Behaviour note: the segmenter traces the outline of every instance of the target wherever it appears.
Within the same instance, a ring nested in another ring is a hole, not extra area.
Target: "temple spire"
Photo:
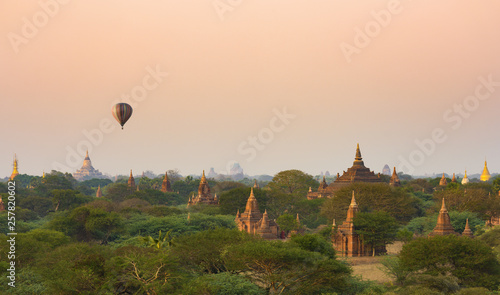
[[[473,237],[473,234],[471,230],[469,224],[468,219],[467,217],[465,228],[462,234],[462,236]]]
[[[364,161],[363,163],[361,153],[360,151],[359,144],[358,142],[356,150],[355,161],[353,163],[354,166],[364,166]]]
[[[347,214],[347,217],[346,221],[350,223],[352,223],[353,218],[355,217],[358,211],[358,206],[355,199],[354,192],[354,190],[352,193],[352,197]]]
[[[14,154],[13,167],[13,171],[9,179],[9,180],[13,180],[17,175],[19,175],[18,169],[18,165],[17,156],[18,155]]]
[[[487,162],[485,158],[485,162],[483,171],[480,177],[480,180],[483,181],[489,181],[489,180],[491,176],[487,167]]]
[[[467,176],[467,172],[465,169],[465,174],[461,182],[462,185],[464,185],[468,183],[469,183],[468,177]]]
[[[457,234],[454,230],[453,226],[451,224],[449,214],[446,207],[445,203],[445,199],[443,197],[442,201],[442,205],[438,216],[437,224],[433,231],[429,234],[431,236],[440,235]]]
[[[96,194],[96,198],[98,198],[102,197],[102,193],[100,185],[99,184]]]

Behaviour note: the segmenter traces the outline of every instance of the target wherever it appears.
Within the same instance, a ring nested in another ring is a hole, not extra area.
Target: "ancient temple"
[[[447,210],[445,206],[445,201],[443,197],[442,202],[442,206],[439,212],[436,228],[435,226],[434,230],[428,236],[447,235],[451,234],[458,235],[451,224],[449,215]]]
[[[326,183],[326,179],[324,175],[323,178],[323,179],[319,186],[317,191],[315,192],[314,193],[310,187],[308,194],[307,195],[307,199],[309,200],[326,197],[330,197],[332,194],[332,193],[328,191],[328,184]]]
[[[258,206],[258,204],[253,192],[253,188],[251,188],[251,192],[249,197],[247,201],[244,213],[237,212],[235,220],[237,226],[240,231],[245,231],[249,233],[258,235],[265,239],[277,239],[279,231],[278,226],[274,220],[269,219],[267,212],[267,210],[265,210],[264,214],[260,213]]]
[[[468,179],[466,170],[465,169],[465,174],[461,182],[462,185],[464,185],[468,183],[469,183],[469,179]]]
[[[188,202],[188,206],[199,204],[218,205],[218,199],[211,195],[210,188],[206,179],[204,169],[203,171],[202,178],[201,178],[198,190],[198,194],[197,196],[193,196]]]
[[[354,190],[352,194],[352,199],[347,212],[347,217],[345,221],[340,225],[338,225],[337,230],[333,236],[333,246],[336,251],[342,256],[354,257],[357,256],[368,256],[372,254],[372,250],[371,247],[365,246],[360,236],[356,232],[354,227],[353,220],[359,210],[355,199]]]
[[[87,151],[86,153],[86,157],[84,159],[82,167],[80,169],[73,173],[73,177],[77,180],[81,181],[96,178],[104,178],[104,175],[93,167]]]
[[[470,228],[468,220],[468,219],[467,217],[465,228],[462,234],[462,236],[466,236],[472,238],[474,237],[471,229]]]
[[[96,198],[101,198],[102,196],[102,192],[99,184],[97,191],[96,192]]]
[[[127,184],[128,184],[128,188],[132,191],[136,190],[136,187],[135,180],[132,173],[132,169],[130,170],[130,174]]]
[[[485,159],[485,161],[484,168],[482,173],[480,177],[480,181],[484,181],[485,182],[489,181],[489,180],[491,176],[487,167],[487,163]]]
[[[1,195],[0,197],[0,212],[5,210],[5,206],[3,202]]]
[[[164,192],[172,192],[171,185],[170,181],[169,181],[167,172],[166,171],[165,175],[164,179],[163,179],[161,191]]]
[[[347,186],[353,183],[361,182],[372,183],[384,183],[379,174],[377,175],[372,171],[368,168],[364,166],[359,146],[359,144],[357,144],[355,159],[352,167],[348,168],[348,170],[343,172],[342,176],[337,172],[337,178],[327,187],[322,191],[318,190],[317,194],[311,191],[307,194],[308,199],[312,199],[326,197],[331,198],[334,194],[334,193],[343,187]]]
[[[447,185],[447,181],[444,172],[442,175],[442,178],[440,179],[439,186],[445,186]]]
[[[395,167],[394,167],[393,171],[389,184],[390,186],[397,187],[401,186],[400,180],[396,172]]]
[[[18,174],[19,176],[18,167],[18,163],[16,154],[14,155],[13,166],[13,170],[9,179],[9,180],[13,180]]]
[[[456,177],[454,172],[453,175],[451,182],[453,183],[457,183]]]

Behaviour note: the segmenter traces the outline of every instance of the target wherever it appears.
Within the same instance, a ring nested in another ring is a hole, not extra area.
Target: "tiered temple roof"
[[[447,185],[447,181],[444,172],[442,175],[442,178],[440,179],[439,186],[445,186]]]
[[[206,180],[204,169],[203,171],[202,178],[201,178],[198,190],[198,194],[196,197],[194,196],[189,200],[188,205],[189,206],[199,204],[218,205],[218,201],[219,201],[216,197],[212,196],[210,190],[207,179]]]
[[[278,226],[274,220],[270,220],[267,213],[267,210],[265,210],[264,214],[260,213],[258,206],[257,200],[254,195],[252,187],[251,192],[246,204],[245,210],[243,213],[237,212],[235,220],[239,230],[248,232],[248,233],[260,235],[262,237],[266,239],[278,239]]]

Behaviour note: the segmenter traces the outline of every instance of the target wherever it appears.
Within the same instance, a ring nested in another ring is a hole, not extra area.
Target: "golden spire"
[[[206,182],[206,179],[205,174],[203,169],[203,171],[201,181],[202,182]]]
[[[13,180],[18,174],[19,176],[18,167],[18,163],[16,154],[14,155],[13,166],[13,171],[9,179],[9,180]]]
[[[468,177],[467,176],[467,172],[465,169],[465,174],[461,182],[462,185],[464,185],[468,183],[469,183]]]
[[[486,181],[485,182],[489,180],[491,176],[489,172],[487,167],[487,163],[485,159],[485,163],[483,171],[480,177],[481,182],[482,181]]]
[[[447,181],[445,177],[445,174],[443,173],[439,183],[440,186],[445,186],[447,185]]]
[[[455,173],[453,173],[453,176],[451,181],[452,183],[456,183],[456,180]]]
[[[356,154],[355,159],[360,161],[361,159],[362,161],[361,151],[360,153],[359,143],[357,143]]]
[[[132,172],[132,168],[130,171],[130,177],[133,177]]]

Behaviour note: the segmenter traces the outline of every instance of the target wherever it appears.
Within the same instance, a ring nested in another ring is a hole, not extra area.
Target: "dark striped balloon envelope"
[[[123,129],[124,124],[128,121],[132,114],[133,110],[131,106],[129,104],[125,103],[119,103],[112,107],[112,113],[115,119],[119,122]]]

